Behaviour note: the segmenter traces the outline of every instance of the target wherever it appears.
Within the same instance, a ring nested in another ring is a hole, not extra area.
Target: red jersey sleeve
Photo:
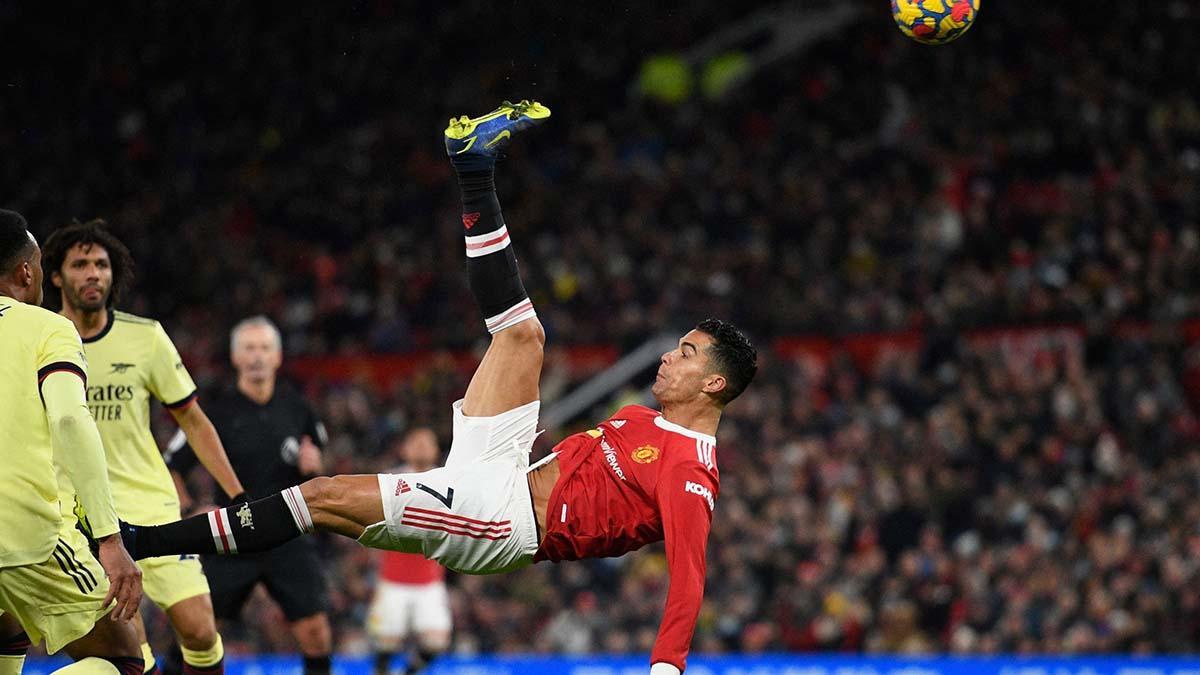
[[[717,490],[717,478],[698,462],[690,460],[679,463],[664,474],[657,485],[657,500],[661,515],[669,574],[669,588],[661,626],[651,656],[651,663],[668,663],[683,671],[705,591],[707,542]]]

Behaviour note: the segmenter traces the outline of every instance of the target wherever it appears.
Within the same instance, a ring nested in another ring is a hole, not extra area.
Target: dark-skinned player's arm
[[[136,613],[142,597],[141,573],[126,551],[118,534],[118,523],[108,477],[106,458],[99,431],[86,403],[85,383],[86,373],[75,364],[61,362],[45,366],[39,374],[40,386],[56,464],[69,476],[80,505],[88,515],[89,532],[98,543],[97,557],[109,580],[110,586],[103,605],[116,600],[113,616],[119,619],[130,619]]]
[[[651,656],[651,675],[677,675],[684,670],[705,588],[707,542],[717,490],[716,478],[699,462],[689,458],[665,470],[657,485],[657,500],[663,524],[665,545],[670,578],[667,599],[659,632]]]

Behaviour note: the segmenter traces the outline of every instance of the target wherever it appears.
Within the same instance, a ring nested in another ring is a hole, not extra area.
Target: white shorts
[[[408,636],[431,632],[448,632],[453,628],[446,585],[441,582],[422,584],[407,584],[391,582],[380,579],[377,584],[368,615],[367,632],[373,643],[377,645],[397,648]]]
[[[467,574],[495,574],[529,566],[538,547],[536,523],[526,477],[532,445],[536,432],[540,403],[536,401],[492,417],[465,417],[461,400],[454,403],[454,435],[446,466],[419,474],[378,474],[385,520],[366,529],[358,541],[373,548],[421,554],[454,571]]]

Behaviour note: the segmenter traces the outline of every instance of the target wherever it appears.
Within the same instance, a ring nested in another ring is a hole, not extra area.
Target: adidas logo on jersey
[[[395,490],[394,496],[398,496],[404,493],[411,491],[411,487],[402,479],[398,479],[398,481]]]
[[[707,487],[691,481],[687,481],[685,484],[685,492],[686,492],[698,495],[702,497],[707,501],[710,511],[714,510],[715,506],[715,501],[711,491]]]

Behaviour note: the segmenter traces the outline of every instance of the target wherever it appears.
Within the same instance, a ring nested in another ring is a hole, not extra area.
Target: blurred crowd
[[[714,2],[689,3],[688,8],[514,5],[501,10],[480,0],[440,3],[435,9],[377,0],[310,7],[302,17],[284,3],[213,3],[186,13],[135,2],[106,13],[104,41],[25,16],[33,8],[11,5],[0,9],[14,22],[28,17],[27,53],[0,96],[0,172],[7,206],[24,211],[41,233],[73,217],[105,216],[135,247],[143,280],[126,308],[166,318],[200,343],[186,347],[204,357],[211,328],[263,310],[282,320],[292,353],[391,352],[469,342],[460,320],[474,308],[464,282],[457,200],[440,133],[448,116],[488,111],[500,98],[540,98],[556,112],[553,121],[522,139],[500,170],[501,197],[525,272],[552,340],[558,342],[635,341],[650,329],[708,314],[727,316],[763,335],[813,330],[854,332],[947,323],[957,326],[1058,319],[1171,318],[1200,312],[1191,289],[1199,287],[1200,107],[1188,92],[1197,80],[1199,10],[1186,1],[1163,2],[1147,13],[1127,2],[1095,13],[1081,0],[1039,7],[1035,31],[1022,7],[991,6],[968,38],[947,49],[930,49],[899,38],[879,2],[862,0],[862,19],[757,75],[722,99],[660,104],[631,94],[646,55],[687,49],[751,7]],[[504,33],[504,53],[459,35],[463,25]],[[593,31],[598,24],[622,35],[620,49]]]
[[[758,74],[726,97],[667,104],[637,97],[631,87],[647,54],[683,51],[753,8],[744,3],[690,2],[686,11],[640,6],[453,1],[423,8],[389,0],[308,5],[214,2],[182,12],[154,3],[110,2],[65,29],[18,2],[0,5],[0,21],[21,23],[0,94],[0,201],[25,213],[40,235],[71,218],[106,217],[133,248],[141,278],[122,308],[161,319],[203,380],[220,373],[229,325],[249,314],[267,313],[281,323],[289,356],[393,352],[474,345],[476,310],[464,282],[455,190],[439,134],[447,116],[488,111],[500,98],[539,98],[555,111],[550,123],[523,138],[500,168],[500,194],[527,281],[552,344],[636,344],[653,332],[715,314],[746,326],[764,347],[778,336],[918,329],[927,336],[921,351],[894,353],[871,367],[838,355],[825,367],[763,353],[760,380],[729,410],[718,437],[722,487],[711,543],[708,596],[696,637],[699,650],[1026,651],[1199,650],[1200,441],[1185,378],[1200,358],[1171,328],[1200,312],[1200,72],[1200,10],[1184,0],[1105,7],[1074,0],[1029,9],[1016,2],[985,5],[978,26],[954,47],[930,49],[903,40],[880,2],[863,1],[861,19]],[[503,579],[452,578],[457,651],[628,651],[649,649],[667,584],[660,552],[650,550],[615,560],[537,567]],[[448,443],[448,405],[466,385],[462,371],[436,362],[384,392],[357,383],[303,382],[331,428],[331,471],[372,471],[392,466],[395,436],[415,424],[431,424]],[[358,651],[374,556],[352,543],[326,540],[339,648]],[[954,338],[963,328],[1058,323],[1083,326],[1079,346],[1038,359]],[[229,638],[242,650],[290,648],[267,620]],[[549,371],[561,388],[571,378],[553,357]],[[1129,321],[1152,327],[1144,334],[1115,335]]]

